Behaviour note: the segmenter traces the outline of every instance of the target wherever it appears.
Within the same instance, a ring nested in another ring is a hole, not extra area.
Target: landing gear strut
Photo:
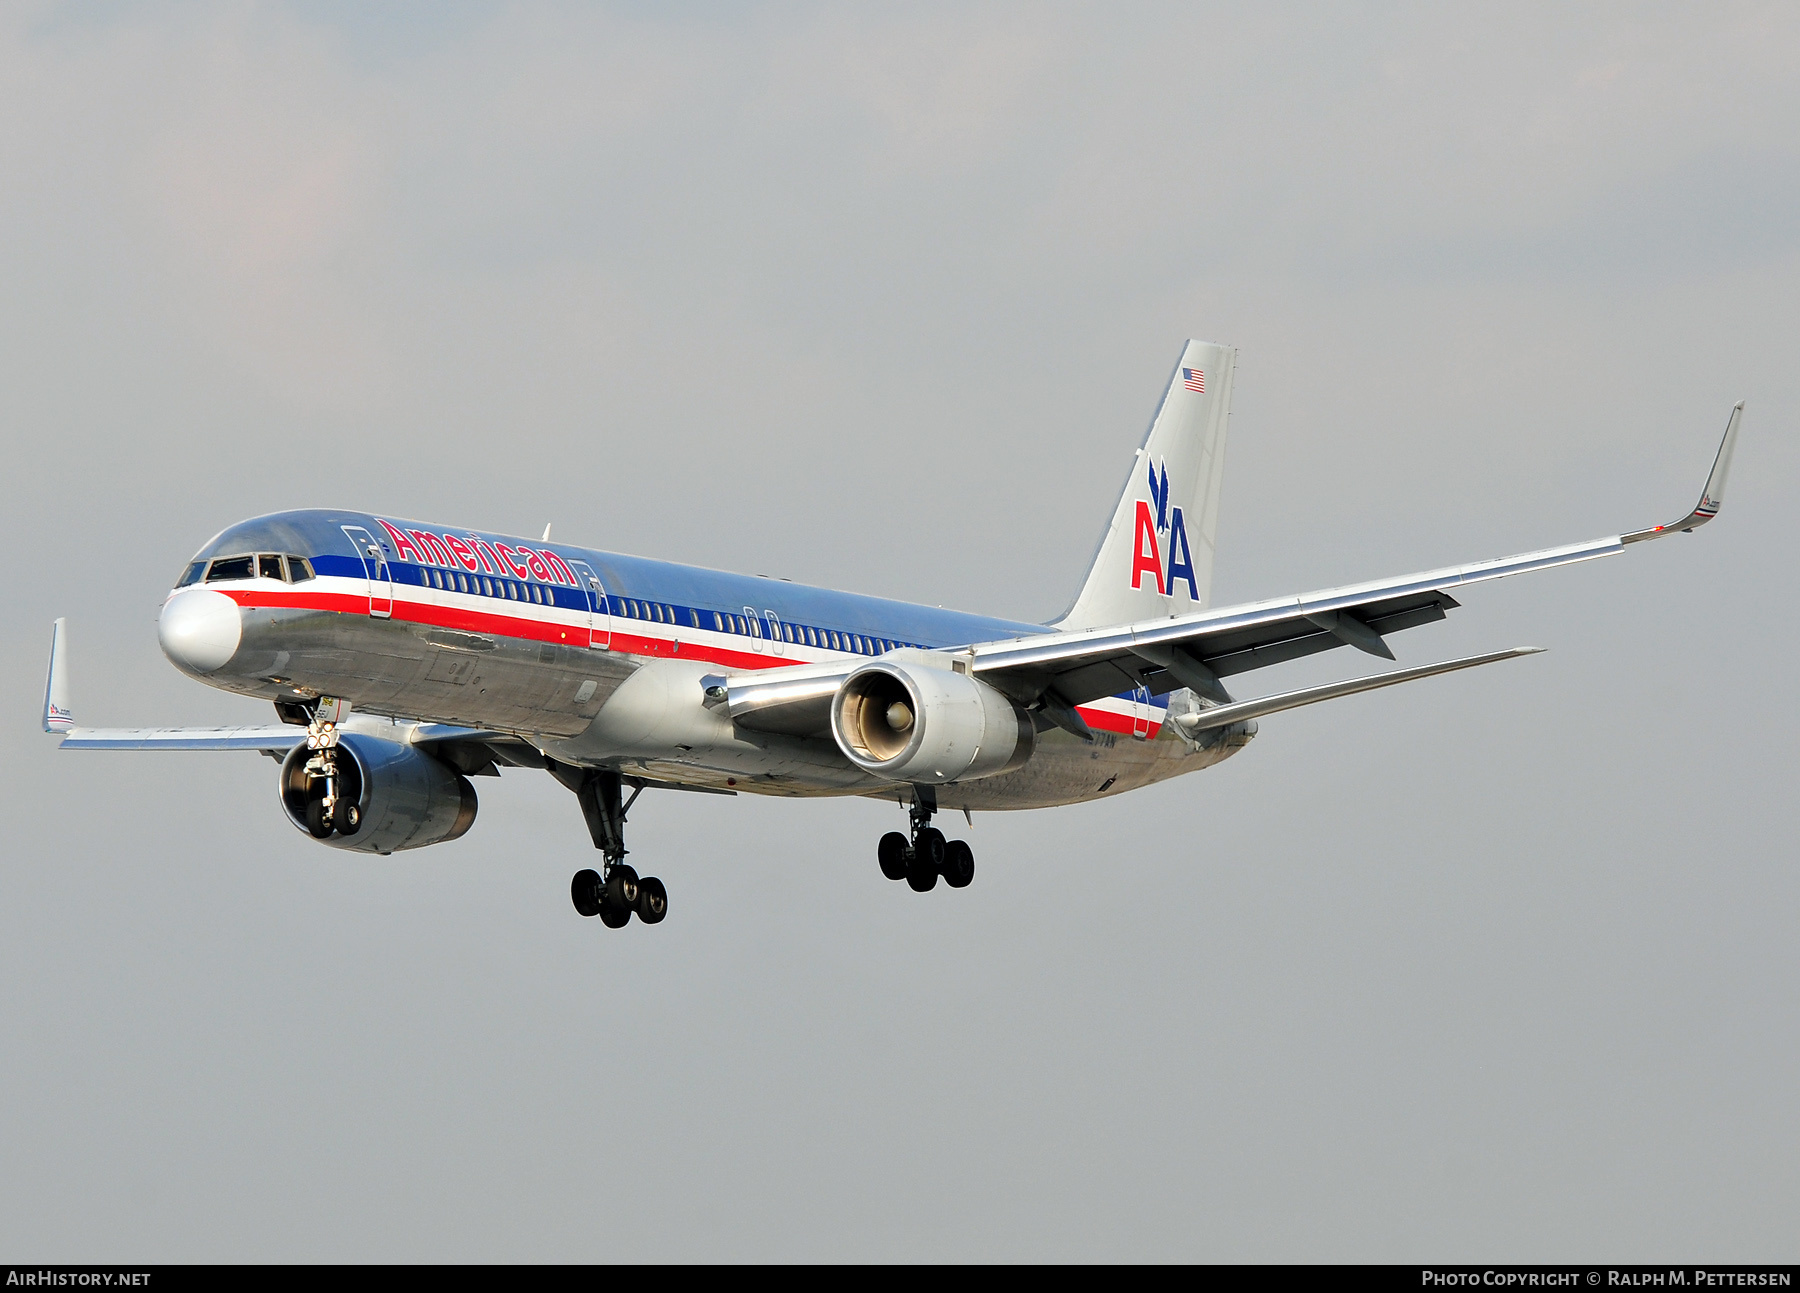
[[[656,876],[640,879],[635,869],[626,864],[623,831],[628,811],[644,787],[639,783],[629,798],[623,797],[623,780],[618,772],[555,766],[551,770],[556,777],[575,790],[594,843],[603,854],[602,869],[584,869],[576,873],[571,884],[571,897],[576,910],[584,917],[598,916],[608,928],[622,928],[635,913],[644,924],[657,924],[667,915],[668,901],[666,888]]]
[[[911,828],[910,838],[898,832],[888,832],[878,844],[878,860],[883,874],[890,880],[905,880],[915,892],[924,892],[934,888],[940,876],[952,887],[966,887],[974,878],[974,859],[971,847],[962,840],[948,841],[930,822],[937,809],[935,791],[929,786],[917,786],[909,813]]]
[[[356,834],[362,824],[356,793],[347,787],[338,762],[339,731],[336,721],[348,707],[347,703],[326,699],[314,703],[309,712],[306,743],[310,755],[303,769],[309,787],[305,815],[308,830],[316,839],[325,839],[335,833],[347,837]],[[322,787],[322,795],[312,792]]]

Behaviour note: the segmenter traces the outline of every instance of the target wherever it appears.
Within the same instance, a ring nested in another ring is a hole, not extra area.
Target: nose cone
[[[224,665],[238,649],[241,636],[240,612],[237,603],[222,593],[201,589],[179,591],[164,604],[159,620],[159,642],[166,656],[181,669],[196,673],[210,673]]]

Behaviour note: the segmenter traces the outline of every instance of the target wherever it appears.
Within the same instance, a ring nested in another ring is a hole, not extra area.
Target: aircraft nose
[[[179,591],[165,603],[159,618],[158,631],[160,644],[166,656],[180,668],[197,673],[210,673],[222,667],[237,651],[241,636],[241,622],[238,604],[223,593],[201,589]]]

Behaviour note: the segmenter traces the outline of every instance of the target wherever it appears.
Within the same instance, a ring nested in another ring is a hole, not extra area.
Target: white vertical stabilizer
[[[1066,629],[1101,627],[1203,610],[1209,604],[1235,356],[1234,348],[1190,340],[1184,348],[1077,600],[1055,627]]]

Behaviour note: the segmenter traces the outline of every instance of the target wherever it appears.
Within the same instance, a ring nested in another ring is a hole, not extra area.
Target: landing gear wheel
[[[935,887],[942,867],[945,854],[945,841],[942,833],[931,827],[926,827],[918,832],[914,843],[913,854],[906,873],[907,884],[916,892],[926,892]]]
[[[347,799],[340,799],[335,807],[332,819],[332,823],[339,834],[347,837],[356,834],[360,826],[361,818],[359,805]]]
[[[640,895],[641,883],[634,869],[622,863],[610,868],[606,882],[604,896],[606,904],[627,917],[636,906]]]
[[[957,840],[948,843],[945,848],[942,870],[943,877],[950,886],[956,888],[968,887],[974,877],[975,864],[971,847],[965,841]]]
[[[602,908],[600,875],[594,869],[584,869],[574,875],[571,886],[571,895],[573,904],[580,915],[590,917],[601,914]]]
[[[663,920],[667,913],[667,892],[662,882],[657,877],[647,877],[639,882],[639,895],[635,909],[639,919],[646,924],[656,924]]]
[[[898,832],[889,832],[880,839],[878,846],[878,859],[881,871],[888,880],[901,880],[906,878],[908,844],[905,836]]]
[[[322,840],[327,838],[331,835],[333,828],[326,815],[323,800],[312,799],[307,802],[305,813],[307,826],[310,834],[315,838]]]
[[[606,927],[614,929],[623,928],[629,921],[632,912],[628,909],[621,910],[615,908],[609,903],[602,903],[598,913],[602,922]]]

